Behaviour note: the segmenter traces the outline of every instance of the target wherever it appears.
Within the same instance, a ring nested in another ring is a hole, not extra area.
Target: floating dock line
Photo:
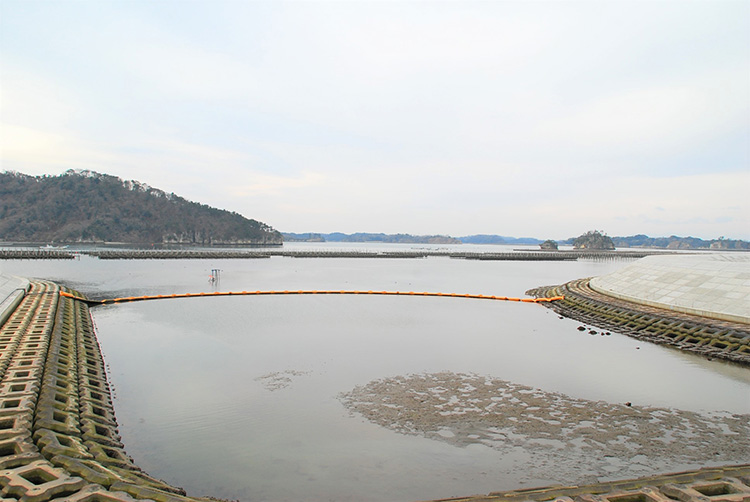
[[[546,298],[519,298],[473,294],[438,293],[424,292],[380,291],[336,290],[291,290],[277,291],[271,290],[269,291],[212,292],[127,297],[101,300],[93,300],[60,291],[61,296],[84,302],[90,305],[101,305],[160,299],[229,296],[291,295],[373,295],[406,296],[445,297],[507,301],[531,303],[550,302],[564,299],[564,295]]]

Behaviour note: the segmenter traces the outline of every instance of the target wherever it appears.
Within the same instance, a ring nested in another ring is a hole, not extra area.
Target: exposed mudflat
[[[441,372],[401,376],[374,381],[339,396],[349,410],[360,414],[370,421],[400,433],[418,435],[463,447],[482,445],[519,457],[515,470],[525,470],[530,477],[537,475],[564,483],[582,483],[641,476],[659,472],[730,463],[750,462],[750,415],[715,412],[701,414],[689,411],[578,399],[479,375]]]

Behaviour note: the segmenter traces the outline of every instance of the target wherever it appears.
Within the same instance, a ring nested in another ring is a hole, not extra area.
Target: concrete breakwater
[[[57,260],[62,259],[75,259],[75,253],[69,250],[53,249],[0,249],[0,259],[53,259]]]
[[[599,293],[591,288],[589,279],[578,279],[562,285],[541,287],[530,290],[525,293],[532,296],[563,295],[564,300],[543,305],[562,315],[599,328],[618,332],[638,339],[672,347],[710,357],[750,366],[750,325],[689,314],[641,304]]]
[[[562,285],[537,288],[526,292],[533,296],[565,296],[564,300],[548,306],[564,316],[640,339],[669,346],[710,357],[750,365],[750,256],[743,253],[712,253],[700,255],[653,256],[635,262],[604,276],[575,280]]]
[[[119,433],[103,361],[86,304],[59,296],[62,287],[50,282],[32,282],[25,296],[0,329],[0,494],[3,500],[41,502],[53,500],[101,502],[143,499],[161,502],[191,501],[184,492],[148,475],[138,468],[125,452]]]

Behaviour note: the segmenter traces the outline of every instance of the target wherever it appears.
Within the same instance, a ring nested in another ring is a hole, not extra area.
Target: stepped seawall
[[[533,296],[563,295],[565,300],[544,305],[562,315],[599,328],[613,331],[646,341],[750,367],[750,254],[707,254],[684,256],[656,256],[646,257],[605,276],[574,280],[562,285],[539,287],[526,292]]]

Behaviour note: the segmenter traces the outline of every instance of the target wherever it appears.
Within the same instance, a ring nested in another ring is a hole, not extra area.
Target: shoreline
[[[591,278],[583,278],[556,286],[545,286],[528,290],[525,294],[537,297],[549,295],[565,296],[563,301],[542,304],[561,315],[604,330],[611,330],[637,339],[671,347],[706,357],[719,359],[750,368],[750,325],[726,320],[715,319],[633,302],[603,294],[590,287]],[[583,325],[580,330],[588,330]]]
[[[85,303],[61,296],[60,292],[79,293],[49,281],[32,281],[27,292],[9,312],[8,319],[0,329],[0,486],[0,492],[5,500],[26,500],[44,502],[63,498],[72,502],[131,502],[137,499],[147,499],[159,502],[185,502],[210,500],[186,496],[185,492],[145,473],[128,456],[120,438],[105,367],[88,307]],[[475,502],[503,500],[514,501],[528,500],[543,501],[556,499],[560,502],[611,502],[620,501],[665,502],[669,500],[698,501],[707,493],[716,502],[740,502],[750,497],[750,464],[702,469],[696,471],[575,487],[562,486],[503,492],[444,500]]]

